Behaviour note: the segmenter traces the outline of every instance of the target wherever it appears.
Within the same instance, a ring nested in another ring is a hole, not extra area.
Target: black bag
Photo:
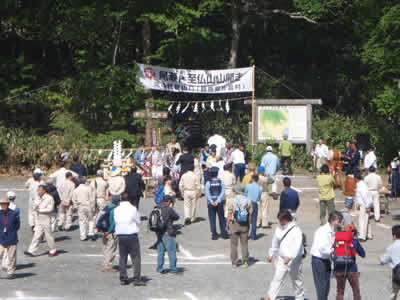
[[[165,229],[165,225],[163,220],[161,212],[161,208],[159,206],[155,206],[151,213],[150,213],[148,221],[149,227],[150,230],[156,232],[161,232]]]
[[[400,285],[400,264],[399,264],[395,266],[392,271],[392,281],[398,285]]]
[[[61,200],[58,192],[56,187],[53,184],[49,183],[47,183],[45,188],[46,192],[53,197],[55,205],[55,210],[61,204]]]

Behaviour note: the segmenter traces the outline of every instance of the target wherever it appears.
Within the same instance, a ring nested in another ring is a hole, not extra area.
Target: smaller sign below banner
[[[150,112],[149,114],[149,118],[154,119],[167,119],[168,117],[168,112]],[[133,113],[133,117],[137,119],[143,119],[147,118],[146,111],[138,111]]]

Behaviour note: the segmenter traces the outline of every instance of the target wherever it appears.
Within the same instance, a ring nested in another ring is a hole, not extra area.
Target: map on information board
[[[258,106],[258,140],[281,140],[284,135],[288,135],[289,140],[296,141],[305,141],[307,138],[307,106]]]

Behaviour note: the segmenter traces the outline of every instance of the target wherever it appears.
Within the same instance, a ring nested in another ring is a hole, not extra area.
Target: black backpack
[[[157,206],[155,206],[151,213],[150,213],[148,221],[149,227],[150,230],[156,232],[161,232],[165,229],[165,225],[162,216],[161,211],[161,207]]]
[[[59,194],[54,184],[48,183],[45,188],[46,192],[53,197],[55,205],[55,209],[61,204],[61,200]]]

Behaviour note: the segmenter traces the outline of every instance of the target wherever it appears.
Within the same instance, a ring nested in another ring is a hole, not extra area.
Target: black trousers
[[[291,157],[289,156],[282,156],[281,159],[281,167],[283,172],[286,172],[286,168],[287,167],[289,175],[290,174],[292,174],[291,161]],[[286,163],[286,167],[285,164],[285,162]]]
[[[133,234],[131,235],[118,235],[119,245],[119,251],[120,259],[119,257],[120,276],[120,280],[128,280],[127,271],[127,260],[129,255],[134,266],[134,278],[141,278],[141,259],[139,239],[137,234]]]

